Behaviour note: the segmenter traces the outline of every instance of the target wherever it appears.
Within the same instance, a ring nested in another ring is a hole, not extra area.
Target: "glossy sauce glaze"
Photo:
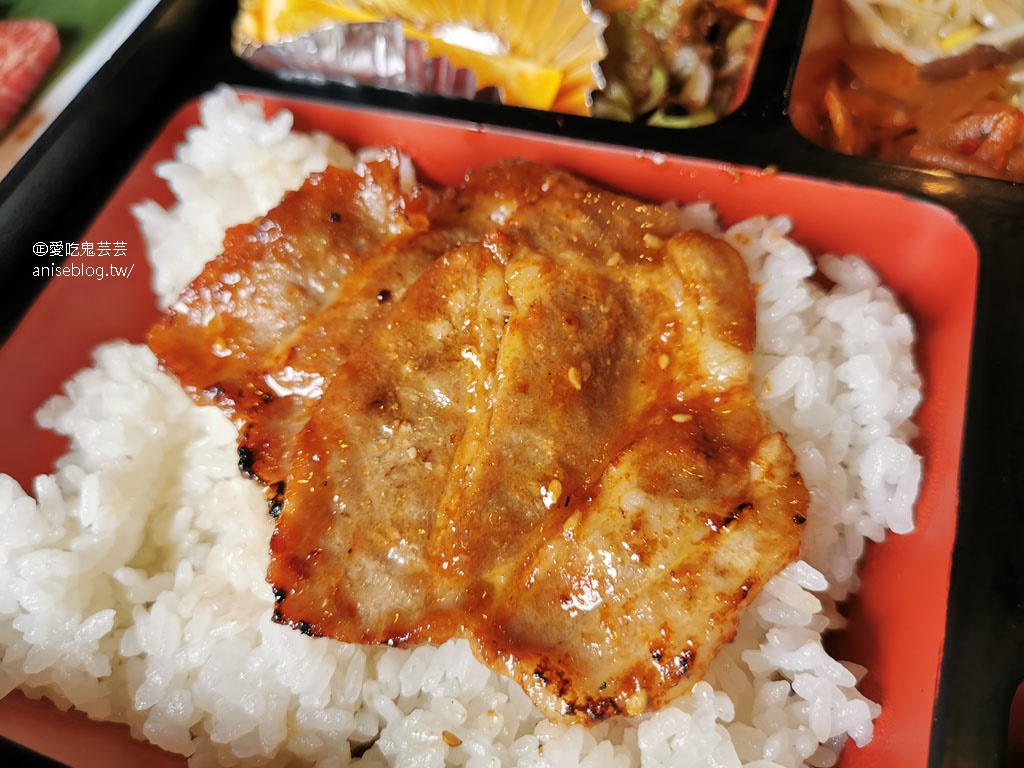
[[[225,392],[259,476],[271,485],[278,517],[269,576],[277,595],[276,618],[312,635],[401,646],[465,636],[484,663],[518,681],[549,718],[587,723],[659,707],[700,680],[719,648],[733,637],[745,604],[797,555],[808,499],[791,451],[758,410],[748,383],[754,336],[754,298],[742,260],[724,241],[681,229],[673,211],[605,191],[543,166],[511,161],[471,174],[462,189],[437,193],[402,193],[387,163],[359,172],[329,172],[306,186],[338,174],[338,196],[326,213],[305,187],[282,203],[303,213],[273,211],[244,230],[251,285],[276,280],[259,312],[251,292],[239,292],[218,308],[204,286],[241,267],[230,254],[212,262],[150,339],[164,364],[196,392]],[[267,396],[259,383],[286,370],[317,373],[324,381],[304,395]],[[322,229],[353,219],[353,243],[309,239],[307,220]],[[264,414],[288,397],[295,399],[287,430]],[[257,232],[278,229],[292,246],[259,245]],[[322,305],[310,300],[309,274],[332,289]],[[390,227],[361,221],[373,208],[398,214]],[[252,431],[272,433],[287,449],[267,452],[271,439],[252,448]],[[404,280],[378,280],[414,252],[416,268],[399,270]],[[392,204],[357,206],[389,187]],[[337,276],[291,263],[339,264]],[[299,303],[277,300],[295,290]]]

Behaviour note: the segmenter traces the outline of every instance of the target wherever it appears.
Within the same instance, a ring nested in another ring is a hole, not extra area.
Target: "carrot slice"
[[[887,50],[865,46],[852,45],[840,53],[840,58],[849,68],[857,80],[867,88],[899,98],[906,96],[918,83],[916,67],[902,57]]]
[[[907,95],[908,102],[916,106],[916,123],[925,129],[947,121],[961,118],[979,109],[981,104],[987,101],[992,93],[1005,81],[1007,74],[1006,67],[971,73],[963,77],[948,81],[936,82],[919,81]]]
[[[1001,109],[986,109],[988,110],[974,112],[958,119],[933,124],[926,129],[921,131],[921,137],[926,143],[949,147],[958,146],[965,143],[976,142],[979,146],[994,129],[996,125],[1006,113]]]
[[[887,129],[891,128],[902,129],[910,126],[910,118],[907,110],[903,102],[884,93],[860,89],[850,88],[842,91],[842,99],[853,118],[861,125],[866,124],[881,129]]]
[[[1005,167],[1009,154],[1017,144],[1020,135],[1021,121],[1016,112],[1008,112],[1001,116],[978,148],[975,156],[979,159],[986,162],[995,170],[999,171]]]
[[[844,103],[840,89],[836,80],[831,80],[826,89],[824,96],[825,103],[829,119],[835,138],[835,149],[847,154],[855,154],[857,138],[850,111]]]
[[[917,143],[910,149],[910,158],[916,162],[929,167],[974,175],[990,177],[994,175],[992,167],[988,164],[974,156],[962,154],[955,150],[924,143]]]

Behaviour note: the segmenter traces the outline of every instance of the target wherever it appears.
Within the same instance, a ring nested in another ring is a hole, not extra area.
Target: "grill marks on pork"
[[[274,404],[246,408],[246,436],[260,430],[288,437],[274,470],[287,473],[268,574],[278,596],[276,618],[309,633],[354,642],[400,645],[467,637],[484,663],[517,680],[550,718],[587,723],[660,706],[700,680],[720,647],[732,638],[745,604],[796,555],[808,500],[788,445],[768,428],[748,386],[755,325],[752,290],[740,257],[721,240],[681,230],[672,212],[601,190],[539,165],[509,162],[472,174],[464,187],[432,198],[403,196],[399,211],[422,204],[423,218],[398,217],[418,227],[374,242],[364,257],[345,279],[367,289],[350,302],[340,285],[332,304],[292,316],[286,304],[276,308],[281,326],[295,326],[283,355],[278,341],[247,382],[296,362],[294,351],[346,336],[349,346],[327,355],[322,391],[296,402],[286,430],[267,416]],[[198,392],[233,369],[207,359],[205,371],[177,370],[200,353],[162,354],[164,362]],[[381,303],[369,288],[379,273],[412,251],[422,255]],[[172,319],[161,326],[165,353],[195,343]],[[210,317],[201,290],[190,289],[179,317]]]
[[[330,167],[310,178],[266,216],[227,231],[223,250],[186,289],[149,336],[149,344],[164,365],[199,400],[216,403],[231,415],[240,431],[240,466],[245,473],[266,485],[275,511],[290,467],[293,442],[338,365],[349,357],[378,319],[392,307],[437,257],[463,242],[478,240],[524,203],[537,198],[557,172],[541,166],[496,165],[472,174],[463,187],[436,194],[422,189],[403,191],[400,157],[391,149],[359,171]]]
[[[283,511],[272,541],[271,582],[287,596],[279,605],[282,619],[309,624],[313,632],[363,642],[406,642],[425,612],[454,607],[460,595],[440,596],[430,543],[446,537],[444,516],[438,514],[455,457],[467,436],[471,411],[486,413],[487,391],[478,382],[481,362],[492,361],[509,308],[501,270],[479,245],[462,247],[436,261],[411,288],[389,316],[367,338],[357,354],[339,369],[299,438]]]
[[[359,174],[331,167],[310,177],[300,190],[286,195],[281,204],[265,217],[226,232],[223,253],[208,264],[149,335],[149,343],[165,367],[174,372],[187,390],[226,409],[240,427],[243,470],[273,486],[286,479],[292,437],[305,422],[308,405],[321,395],[326,378],[354,347],[383,308],[378,298],[383,290],[396,299],[434,257],[433,252],[411,245],[429,226],[426,196],[402,191],[398,156],[394,152]],[[348,306],[345,313],[330,313],[342,296]],[[333,317],[329,324],[314,321],[325,313]]]

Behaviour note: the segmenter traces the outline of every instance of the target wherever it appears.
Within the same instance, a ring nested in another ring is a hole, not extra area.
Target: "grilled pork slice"
[[[566,185],[580,183],[550,168],[507,162],[473,173],[462,187],[437,194],[403,190],[400,155],[393,149],[381,151],[381,157],[353,170],[329,168],[312,176],[263,218],[227,231],[223,254],[211,261],[152,330],[148,342],[160,360],[198,400],[216,402],[232,416],[240,431],[240,464],[247,473],[267,485],[276,510],[280,502],[295,436],[308,420],[310,407],[319,399],[328,380],[376,322],[437,257],[461,242],[479,240],[523,204],[538,198],[556,178]]]
[[[231,414],[242,432],[241,463],[247,471],[271,484],[283,480],[287,468],[290,438],[305,422],[304,406],[320,396],[325,381],[380,311],[382,294],[398,297],[435,255],[407,245],[428,228],[428,201],[423,194],[403,192],[398,155],[392,152],[359,172],[330,167],[312,176],[265,217],[227,231],[223,253],[208,264],[149,334],[149,344],[160,360],[197,398],[212,400]],[[350,310],[327,329],[314,321],[343,296]]]
[[[796,555],[808,500],[791,451],[779,435],[771,433],[748,388],[755,324],[752,291],[740,256],[719,239],[681,231],[671,212],[557,176],[545,182],[545,194],[506,213],[479,243],[470,242],[434,260],[340,364],[298,436],[272,548],[269,577],[277,594],[276,618],[313,635],[402,646],[465,636],[485,664],[518,680],[548,717],[586,723],[660,706],[698,681],[721,646],[733,637],[744,605]],[[506,170],[536,177],[537,167],[522,164]]]

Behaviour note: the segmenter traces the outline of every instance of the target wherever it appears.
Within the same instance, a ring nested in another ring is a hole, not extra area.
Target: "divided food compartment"
[[[791,93],[789,114],[800,135],[815,143],[852,156],[880,158],[884,161],[957,172],[969,176],[1024,181],[1024,153],[1018,140],[1024,115],[1017,106],[1019,76],[1011,53],[1003,54],[979,42],[971,49],[975,34],[993,35],[999,30],[968,24],[941,38],[918,31],[919,37],[910,42],[901,37],[901,26],[908,35],[918,30],[909,21],[915,5],[839,0],[815,0]],[[926,22],[941,11],[924,3],[918,11]],[[889,37],[886,49],[873,41],[884,33]],[[943,51],[946,56],[929,60],[933,48]],[[989,24],[1008,17],[989,15]],[[977,12],[976,6],[967,5],[964,12]],[[1014,42],[1002,44],[1012,51]],[[901,13],[902,24],[893,18]]]
[[[313,5],[264,3],[253,0],[242,4],[233,24],[233,48],[244,61],[290,81],[358,83],[417,93],[441,94],[584,116],[594,115],[673,127],[708,124],[732,112],[743,99],[777,0],[705,3],[689,2],[653,3],[646,0],[557,0],[553,2],[410,2],[399,4],[364,2],[359,10],[336,3]]]
[[[917,418],[922,432],[916,446],[925,459],[925,475],[917,513],[917,531],[870,547],[862,567],[863,589],[849,607],[850,628],[834,638],[839,654],[870,669],[861,690],[884,706],[872,744],[862,749],[849,745],[839,764],[844,767],[928,766],[928,748],[945,630],[947,594],[958,507],[958,479],[980,254],[970,234],[951,213],[938,206],[890,192],[718,162],[627,149],[433,117],[334,104],[268,92],[248,92],[248,97],[263,100],[268,111],[290,108],[300,130],[322,129],[354,147],[393,142],[411,155],[424,179],[441,184],[456,183],[467,170],[511,155],[556,164],[617,189],[649,200],[712,201],[726,224],[755,214],[788,215],[796,223],[792,236],[815,253],[861,254],[878,270],[916,320],[918,360],[927,396]],[[82,240],[126,239],[134,272],[130,280],[105,280],[86,286],[73,279],[54,279],[0,353],[0,375],[9,384],[0,411],[11,433],[25,438],[0,442],[0,466],[26,485],[34,474],[46,471],[61,448],[60,441],[32,426],[30,414],[76,370],[87,363],[91,349],[102,340],[121,336],[138,341],[157,314],[149,289],[141,242],[129,206],[147,197],[168,203],[168,190],[153,173],[153,164],[172,155],[174,145],[199,118],[196,101],[177,114],[136,165]],[[130,741],[125,729],[86,722],[84,718],[14,694],[0,701],[0,734],[74,765],[183,765],[182,759]]]

